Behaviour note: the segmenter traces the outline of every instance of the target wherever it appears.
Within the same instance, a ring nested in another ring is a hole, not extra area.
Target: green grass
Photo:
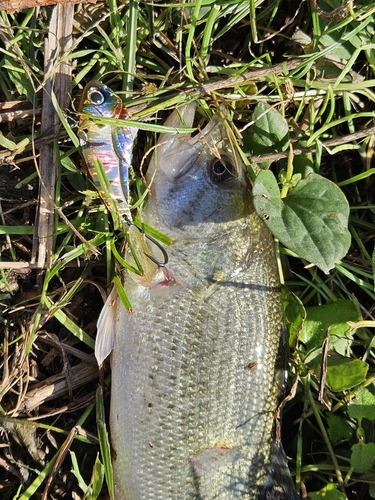
[[[248,159],[258,154],[254,145],[251,124],[256,104],[272,106],[288,126],[287,147],[265,146],[268,153],[278,152],[280,160],[271,167],[276,176],[286,168],[288,182],[306,167],[339,185],[350,203],[349,229],[353,240],[349,252],[328,275],[298,257],[293,248],[280,247],[284,282],[289,291],[287,317],[291,338],[291,383],[296,382],[296,395],[284,408],[283,435],[294,479],[301,494],[308,493],[311,499],[375,499],[375,407],[373,322],[351,330],[346,321],[374,320],[374,197],[373,134],[360,134],[373,126],[375,103],[375,58],[374,54],[375,4],[364,0],[350,3],[341,16],[322,17],[309,1],[301,2],[298,12],[288,12],[294,2],[260,1],[199,0],[191,3],[122,3],[111,0],[105,6],[77,5],[73,49],[63,57],[73,63],[71,104],[67,113],[58,110],[62,128],[56,145],[59,161],[52,266],[41,273],[32,267],[22,272],[0,269],[0,344],[2,349],[0,419],[6,453],[0,456],[6,480],[0,480],[3,498],[65,498],[74,492],[77,498],[106,498],[112,487],[106,421],[109,401],[107,392],[97,392],[95,375],[84,387],[73,387],[71,369],[93,354],[96,319],[117,269],[113,246],[121,244],[121,234],[113,235],[111,219],[84,170],[78,150],[77,111],[82,88],[89,80],[101,80],[121,94],[131,113],[131,124],[138,124],[140,131],[131,184],[132,205],[141,209],[146,194],[139,168],[145,169],[151,155],[147,153],[154,144],[169,109],[196,99],[206,120],[222,105],[241,133],[233,136],[255,179],[258,169]],[[40,143],[40,116],[0,123],[0,153],[3,182],[0,186],[0,260],[30,262],[36,202],[37,156]],[[30,100],[30,108],[40,105],[46,78],[43,68],[43,41],[47,33],[50,8],[12,14],[0,13],[0,101]],[[202,95],[201,85],[286,61],[285,57],[300,57],[300,64],[286,76],[279,72]],[[66,374],[66,390],[59,398],[43,400],[33,411],[25,411],[25,396],[35,384],[61,373]],[[327,372],[323,368],[323,342],[326,332],[330,337]],[[318,6],[327,12],[342,4],[341,0],[320,1]],[[295,149],[306,148],[303,153],[287,159],[289,140]],[[340,317],[333,317],[328,305],[335,304]],[[297,26],[305,35],[304,39],[296,36]],[[335,363],[341,362],[339,375],[335,375]],[[338,137],[340,141],[330,148],[329,141]],[[293,189],[284,183],[283,194]],[[46,350],[46,336],[52,346]]]

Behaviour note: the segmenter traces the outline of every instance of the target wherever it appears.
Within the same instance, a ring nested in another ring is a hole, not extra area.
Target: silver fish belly
[[[112,384],[110,427],[114,456],[113,462],[117,500],[266,499],[265,490],[274,484],[275,455],[275,415],[284,378],[286,345],[279,282],[272,236],[254,211],[251,201],[251,187],[238,155],[231,150],[223,122],[217,115],[196,137],[163,134],[146,177],[152,189],[143,216],[145,221],[172,238],[174,243],[168,248],[169,261],[166,268],[159,269],[160,277],[148,287],[129,272],[125,276],[125,287],[135,312],[130,315],[117,300],[108,305],[99,322],[99,335],[114,335],[114,347],[111,360]],[[190,104],[167,120],[168,126],[192,125],[196,106]]]

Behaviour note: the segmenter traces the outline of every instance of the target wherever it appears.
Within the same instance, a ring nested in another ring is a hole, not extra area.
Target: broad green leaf
[[[257,214],[263,219],[270,230],[284,245],[304,259],[314,264],[326,273],[334,267],[335,263],[345,256],[349,248],[351,239],[348,229],[349,205],[342,191],[332,182],[315,173],[311,173],[299,182],[295,188],[289,190],[288,194],[285,198],[281,199],[277,182],[272,172],[260,170],[256,178],[253,190],[254,203]]]
[[[327,370],[326,383],[332,391],[337,392],[353,388],[355,386],[361,383],[365,380],[369,366],[364,362],[358,359],[352,359],[339,356],[341,357],[332,357],[328,358],[328,365]]]
[[[370,497],[375,499],[375,484],[369,484],[369,495],[372,496]]]
[[[309,499],[312,500],[346,500],[346,495],[337,490],[337,489],[334,484],[330,483],[324,487],[324,488],[317,492],[313,492],[309,493]]]
[[[370,420],[375,420],[375,396],[367,389],[363,387],[359,387],[355,392],[355,397],[348,404],[348,413],[351,418],[361,419],[366,418]]]
[[[328,429],[327,430],[329,437],[333,444],[335,444],[344,439],[349,439],[353,433],[353,429],[349,423],[342,418],[336,415],[331,413],[327,413],[326,417],[328,425]]]
[[[361,318],[360,313],[353,302],[349,300],[339,300],[322,306],[315,306],[306,308],[307,316],[300,333],[299,340],[305,344],[308,350],[321,346],[326,332],[328,329],[329,339],[329,346],[334,348],[340,354],[344,356],[346,353],[351,341],[351,333],[350,326],[346,323],[349,321],[358,322]]]
[[[293,348],[297,345],[298,337],[303,325],[303,323],[306,317],[306,311],[301,301],[298,297],[285,287],[282,287],[282,292],[284,311],[284,319],[289,335],[289,346]]]
[[[353,47],[357,48],[365,45],[371,43],[372,39],[372,34],[374,27],[374,23],[370,20],[369,24],[356,33],[355,28],[359,28],[359,22],[353,20],[348,27],[350,31],[346,37],[347,41],[342,41],[342,31],[340,30],[331,31],[325,34],[320,38],[320,42],[326,47],[334,47],[332,52],[339,58],[346,60],[350,59],[353,53]]]
[[[289,131],[288,124],[279,112],[272,108],[267,103],[261,102],[256,106],[252,116],[253,124],[249,129],[251,137],[251,143],[253,155],[263,155],[268,154],[271,152],[281,152],[286,150],[288,146],[288,137]],[[268,168],[270,164],[269,162],[260,164],[261,168]]]
[[[362,441],[352,446],[352,454],[350,462],[355,472],[359,473],[363,473],[369,470],[375,463],[375,443],[364,443]]]
[[[339,46],[337,46],[337,42],[339,42],[341,34],[338,30],[337,32],[333,32],[329,34],[325,34],[320,38],[320,42],[324,45],[324,47],[334,46],[333,53],[339,61],[340,58],[346,60],[350,59],[351,55],[353,51],[353,46],[348,42],[341,42]],[[330,54],[328,54],[329,59]]]

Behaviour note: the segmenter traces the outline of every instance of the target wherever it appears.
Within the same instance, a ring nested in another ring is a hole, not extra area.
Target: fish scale
[[[137,339],[128,339],[127,332],[123,331],[123,342],[127,352],[115,346],[111,366],[121,366],[121,375],[113,379],[113,394],[128,393],[132,400],[116,401],[116,412],[111,418],[112,437],[116,456],[116,469],[129,471],[128,487],[118,496],[123,499],[144,498],[208,498],[236,498],[235,492],[224,493],[229,481],[224,478],[228,474],[248,483],[252,481],[247,463],[256,455],[259,442],[263,442],[263,435],[267,436],[270,448],[274,413],[279,390],[273,373],[265,388],[262,372],[249,372],[246,365],[254,360],[266,367],[275,363],[272,342],[262,353],[258,352],[256,342],[258,333],[270,327],[265,320],[252,321],[252,329],[233,336],[233,316],[240,325],[254,317],[253,306],[258,308],[257,302],[267,300],[263,293],[244,287],[221,288],[207,300],[198,299],[192,300],[191,293],[181,292],[171,302],[168,297],[155,308],[149,306],[146,311],[126,317],[127,331],[137,330]],[[195,488],[189,461],[205,450],[223,447],[246,449],[247,460],[224,464],[219,470],[203,471]],[[126,436],[117,432],[114,422],[119,415],[126,424]],[[217,307],[216,301],[229,301],[231,305],[231,314]],[[281,325],[280,311],[275,311],[272,320]],[[124,322],[124,312],[120,308],[118,322]],[[216,494],[212,489],[215,483],[222,484]],[[263,415],[259,416],[254,408],[261,407]],[[133,489],[137,483],[140,489],[137,494]],[[270,282],[271,288],[278,285]],[[133,390],[138,388],[135,396]]]
[[[203,130],[193,138],[184,135],[162,134],[147,175],[151,193],[142,216],[144,221],[172,238],[173,242],[168,248],[168,264],[158,270],[161,279],[147,283],[127,270],[124,275],[124,285],[135,313],[129,314],[118,299],[109,298],[98,322],[97,358],[100,364],[114,344],[111,358],[112,378],[110,421],[116,500],[206,500],[263,499],[269,490],[280,486],[285,493],[278,496],[271,490],[272,499],[297,499],[283,453],[275,440],[275,417],[285,376],[287,349],[283,319],[280,286],[272,236],[254,211],[251,200],[251,186],[239,157],[231,150],[223,121],[216,115]],[[189,105],[167,119],[167,126],[192,125],[196,106]],[[220,166],[231,165],[227,172]]]

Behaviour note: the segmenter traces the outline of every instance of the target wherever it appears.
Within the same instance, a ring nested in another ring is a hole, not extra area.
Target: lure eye
[[[214,181],[218,183],[227,182],[225,181],[231,180],[238,177],[238,172],[235,166],[226,158],[223,157],[219,159],[215,158],[211,165],[211,176]]]
[[[97,105],[99,105],[103,103],[105,99],[105,98],[102,92],[96,89],[90,89],[87,94],[87,98],[90,100],[90,104]]]

